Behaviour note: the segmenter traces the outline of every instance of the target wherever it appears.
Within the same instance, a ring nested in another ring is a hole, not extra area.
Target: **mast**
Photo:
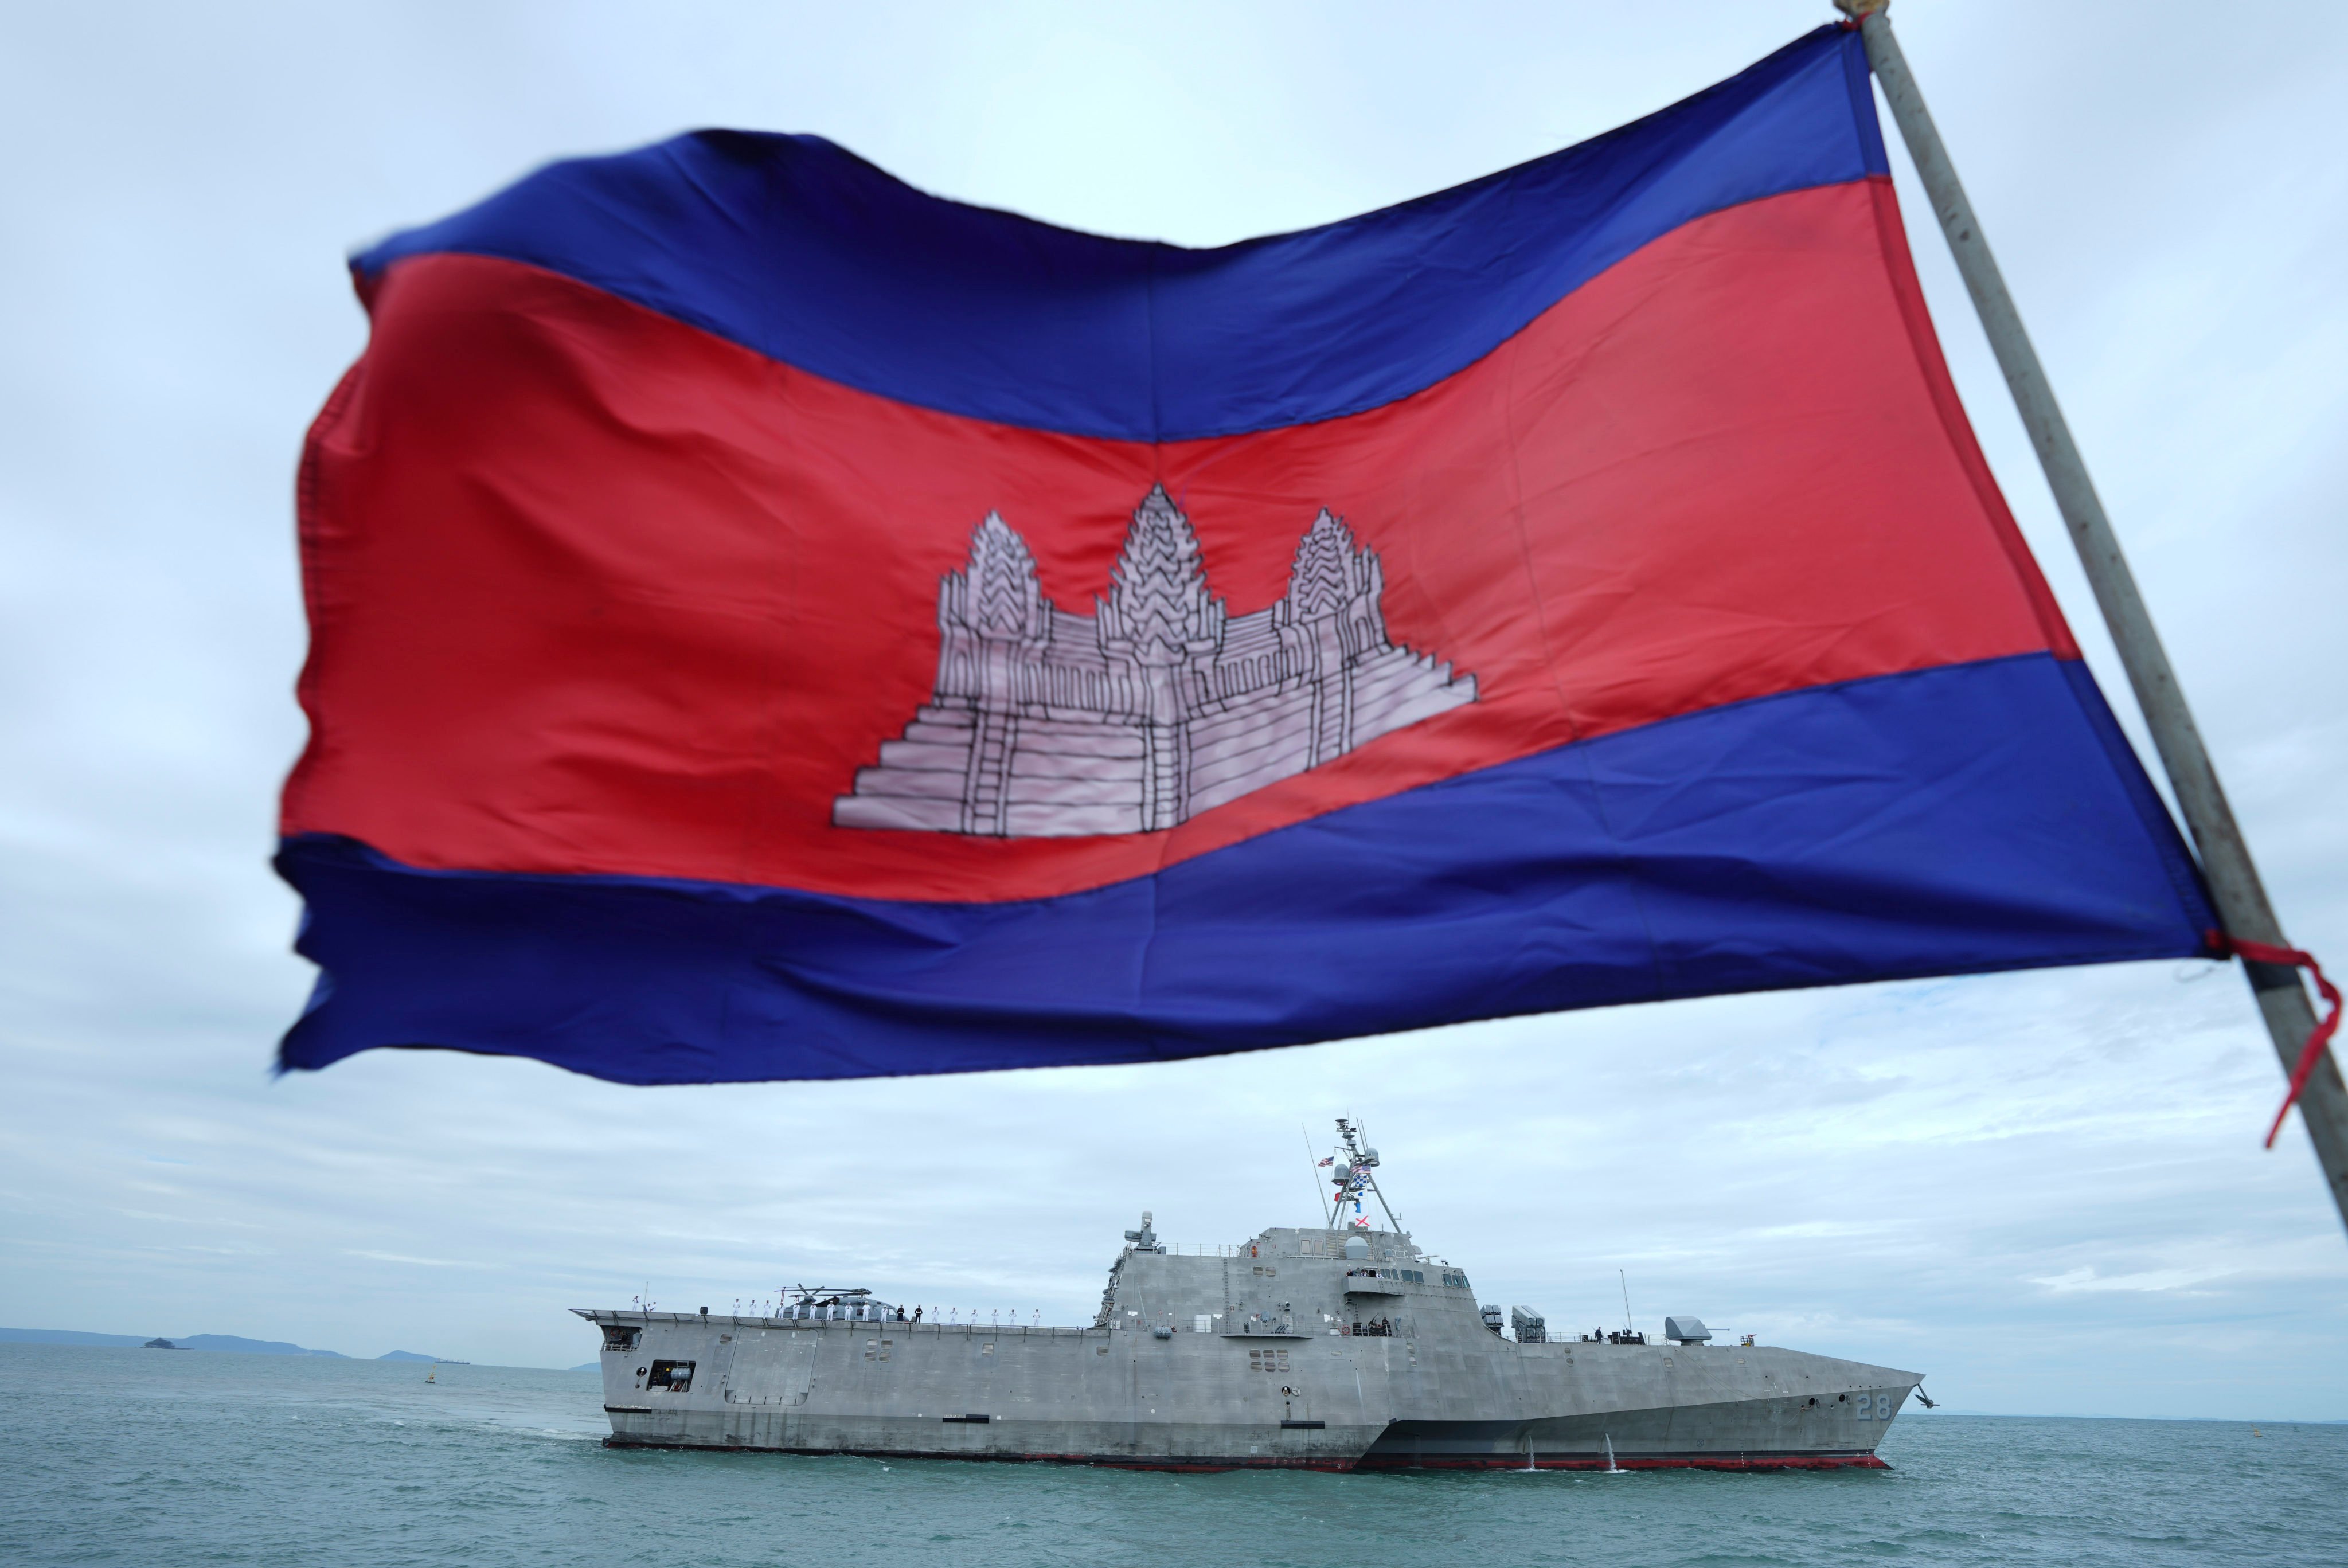
[[[1398,1235],[1406,1234],[1375,1181],[1374,1171],[1380,1161],[1375,1150],[1367,1145],[1365,1131],[1347,1119],[1338,1118],[1336,1123],[1346,1158],[1346,1175],[1342,1177],[1339,1196],[1341,1208],[1344,1191],[1349,1188],[1357,1193],[1365,1187],[1376,1198],[1389,1222],[1390,1229]]]
[[[2200,867],[2228,937],[2281,951],[2288,945],[2207,749],[2066,421],[1890,26],[1887,0],[1834,0],[1839,9],[1858,20],[1869,58],[1941,224],[2079,556],[2199,853]],[[2328,1051],[2314,1062],[2298,1100],[2336,1208],[2348,1223],[2348,1088]],[[2294,1074],[2318,1025],[2315,1013],[2296,967],[2243,958],[2245,974],[2287,1076]]]

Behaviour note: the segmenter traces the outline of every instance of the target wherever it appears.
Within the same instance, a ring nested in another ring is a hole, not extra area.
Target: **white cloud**
[[[2061,1274],[2034,1278],[2029,1281],[2058,1295],[2085,1292],[2167,1292],[2182,1290],[2206,1282],[2228,1276],[2235,1271],[2222,1267],[2163,1269],[2116,1275],[2100,1275],[2092,1265],[2085,1265]]]

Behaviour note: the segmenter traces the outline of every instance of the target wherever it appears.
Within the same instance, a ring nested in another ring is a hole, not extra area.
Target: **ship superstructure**
[[[1323,1225],[1272,1228],[1240,1244],[1176,1251],[1159,1241],[1147,1213],[1112,1265],[1099,1310],[1089,1326],[937,1324],[858,1290],[802,1287],[773,1316],[575,1309],[602,1330],[604,1400],[613,1445],[1089,1462],[1159,1468],[1306,1467],[1723,1468],[1879,1466],[1874,1449],[1921,1375],[1771,1346],[1714,1344],[1699,1321],[1673,1317],[1662,1343],[1628,1331],[1553,1338],[1539,1315],[1519,1307],[1508,1337],[1497,1305],[1481,1305],[1465,1271],[1423,1251],[1394,1221],[1375,1184],[1376,1154],[1344,1123],[1331,1161],[1338,1208]]]

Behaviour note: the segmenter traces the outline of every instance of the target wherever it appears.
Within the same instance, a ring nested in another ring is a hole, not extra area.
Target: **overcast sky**
[[[2017,1412],[2348,1418],[2348,1247],[2298,1126],[2260,1150],[2281,1078],[2237,973],[2165,964],[1642,1006],[1178,1065],[847,1084],[626,1089],[522,1062],[392,1051],[273,1081],[270,1053],[312,979],[288,948],[297,904],[267,871],[277,785],[303,741],[291,479],[303,428],[365,338],[342,259],[354,244],[460,207],[553,156],[620,149],[705,124],[823,133],[925,189],[1096,231],[1205,244],[1323,222],[1448,185],[1597,133],[1726,76],[1830,15],[1824,0],[1521,5],[43,5],[4,0],[0,67],[0,1324],[146,1334],[224,1333],[541,1366],[591,1358],[572,1305],[727,1305],[787,1281],[865,1284],[904,1301],[1087,1320],[1121,1232],[1148,1206],[1169,1239],[1224,1243],[1313,1213],[1302,1125],[1323,1152],[1333,1115],[1365,1118],[1402,1221],[1496,1299],[1581,1327],[1620,1319],[1619,1267],[1643,1325],[1680,1311],[1774,1342],[1919,1369],[1954,1408]],[[2085,448],[2293,936],[2348,968],[2347,584],[2348,384],[2348,12],[2149,4],[1897,0],[1900,35]],[[1990,458],[2118,708],[2135,714],[1994,368],[1887,122],[1924,284]]]

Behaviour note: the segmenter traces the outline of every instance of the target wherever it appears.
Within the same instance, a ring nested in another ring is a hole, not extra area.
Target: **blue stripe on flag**
[[[987,904],[865,901],[788,891],[622,878],[414,871],[344,839],[289,841],[278,861],[310,909],[298,949],[324,967],[318,998],[283,1042],[283,1065],[315,1068],[372,1046],[429,1045],[527,1057],[628,1083],[843,1077],[1158,1059],[1622,1002],[1885,978],[2193,954],[2214,922],[2189,858],[2082,666],[2036,654],[1821,687],[1711,710],[1506,764],[1277,830],[1135,881],[1059,898]]]
[[[1771,195],[1856,180],[1888,170],[1858,35],[1829,25],[1676,106],[1584,143],[1442,192],[1321,228],[1207,250],[1093,236],[927,195],[819,138],[705,130],[626,154],[554,163],[459,214],[386,239],[354,259],[366,277],[408,255],[455,253],[505,258],[563,273],[841,384],[931,409],[1069,434],[1127,439],[1189,439],[1328,419],[1415,394],[1485,356],[1570,292],[1648,242],[1705,213]]]

